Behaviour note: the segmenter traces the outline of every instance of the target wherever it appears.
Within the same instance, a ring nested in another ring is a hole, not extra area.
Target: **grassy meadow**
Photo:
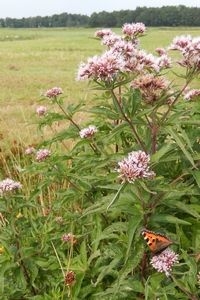
[[[1,125],[1,135],[4,143],[11,142],[16,139],[27,144],[33,142],[34,138],[37,139],[37,134],[34,128],[30,124],[33,119],[35,108],[42,93],[53,86],[60,86],[64,91],[65,97],[67,102],[75,102],[89,97],[86,83],[76,81],[76,74],[79,63],[85,60],[90,56],[96,55],[102,51],[102,47],[99,42],[93,38],[95,29],[84,29],[80,28],[72,29],[46,29],[40,28],[38,29],[0,29],[1,77],[0,104],[1,102],[1,115],[0,119]],[[142,47],[148,51],[152,51],[157,47],[166,47],[176,35],[187,34],[197,36],[199,32],[199,28],[150,28],[147,35],[141,39]],[[116,29],[115,32],[120,32],[120,29]]]

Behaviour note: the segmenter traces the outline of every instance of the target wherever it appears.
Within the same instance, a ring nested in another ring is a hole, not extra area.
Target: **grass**
[[[79,63],[86,60],[90,56],[100,53],[102,51],[102,47],[99,42],[93,39],[95,29],[85,29],[81,28],[71,29],[40,29],[0,29],[1,57],[1,72],[0,76],[1,84],[0,98],[1,110],[1,116],[0,120],[1,128],[1,137],[7,142],[15,140],[22,140],[27,144],[33,142],[34,138],[37,139],[37,132],[30,124],[34,119],[34,112],[41,94],[49,88],[56,86],[60,86],[64,91],[67,102],[76,102],[82,99],[88,99],[87,83],[77,82],[75,78]],[[170,44],[170,43],[175,36],[183,34],[190,34],[197,37],[199,28],[150,28],[147,35],[141,39],[141,46],[148,51],[153,51],[157,47],[164,47]],[[120,32],[120,28],[113,31]]]

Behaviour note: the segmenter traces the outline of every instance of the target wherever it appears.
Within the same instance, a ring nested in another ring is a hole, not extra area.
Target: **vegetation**
[[[41,16],[18,19],[14,18],[10,18],[0,19],[0,27],[25,28],[48,27],[117,27],[121,27],[125,23],[138,22],[142,22],[149,26],[154,26],[152,27],[161,26],[200,26],[200,8],[196,7],[187,7],[183,5],[177,6],[164,6],[160,8],[152,7],[138,7],[134,10],[125,10],[109,12],[103,11],[99,13],[94,13],[89,16],[77,14],[71,14],[65,13],[42,17]]]
[[[188,36],[182,36],[157,45],[153,37],[150,47],[159,46],[153,55],[143,49],[145,44],[149,45],[148,37],[140,38],[146,31],[145,25],[139,24],[125,24],[119,35],[109,30],[98,30],[93,45],[94,52],[89,60],[85,57],[77,72],[77,80],[89,80],[91,96],[86,99],[84,95],[79,101],[69,101],[57,83],[43,93],[36,111],[40,141],[19,148],[17,144],[10,157],[2,156],[1,165],[0,197],[1,202],[0,219],[0,291],[2,300],[94,299],[168,299],[197,300],[199,296],[200,275],[199,258],[200,241],[199,170],[199,109],[200,91],[196,85],[199,81],[200,71],[199,59],[200,39]],[[97,39],[101,39],[105,51],[101,54],[98,47],[94,49]],[[157,35],[156,31],[152,30],[148,34]],[[174,49],[177,54],[170,58]],[[46,80],[44,86],[53,82]],[[47,128],[51,134],[46,136]],[[141,47],[137,40],[141,40]]]

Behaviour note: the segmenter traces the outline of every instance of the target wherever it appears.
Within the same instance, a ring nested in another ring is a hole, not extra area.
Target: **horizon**
[[[57,13],[55,13],[47,15],[32,15],[24,17],[8,17],[10,16],[4,17],[0,17],[0,19],[4,19],[8,18],[13,19],[18,19],[42,17],[52,17],[53,15],[57,15],[66,14],[64,13],[71,15],[79,15],[86,16],[90,17],[93,13],[97,13],[98,14],[104,12],[108,13],[112,13],[116,11],[126,11],[128,10],[133,11],[137,9],[138,8],[145,8],[149,9],[154,8],[173,7],[183,6],[187,8],[200,8],[197,6],[190,6],[181,4],[177,4],[175,5],[171,5],[153,6],[138,6],[134,9],[122,9],[110,11],[105,10],[99,11],[95,11],[91,13],[90,14],[90,15],[83,13],[69,12],[65,11]]]
[[[36,17],[43,17],[55,15],[59,15],[63,13],[83,15],[90,17],[93,13],[105,12],[109,12],[125,10],[134,10],[138,7],[156,8],[161,7],[168,6],[172,6],[176,7],[181,5],[189,8],[196,7],[200,7],[200,2],[192,0],[149,0],[147,4],[145,0],[135,0],[134,2],[131,0],[102,0],[99,2],[95,2],[92,0],[85,0],[84,2],[81,0],[73,0],[73,3],[66,0],[29,0],[27,6],[27,0],[1,0],[0,18],[13,18],[18,19]]]

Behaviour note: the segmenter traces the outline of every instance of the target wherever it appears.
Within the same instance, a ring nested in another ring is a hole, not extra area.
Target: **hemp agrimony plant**
[[[104,49],[102,55],[97,55],[80,64],[77,74],[77,80],[87,80],[95,93],[90,104],[84,103],[66,105],[64,101],[64,93],[59,86],[48,90],[45,95],[48,100],[56,109],[52,112],[44,106],[38,106],[36,113],[39,119],[39,128],[49,127],[52,131],[52,137],[35,146],[29,146],[25,151],[28,166],[25,169],[25,174],[30,174],[34,178],[29,199],[33,206],[25,218],[32,229],[34,244],[29,238],[28,243],[36,246],[40,251],[31,255],[35,258],[34,271],[37,277],[30,272],[28,261],[25,265],[29,280],[23,287],[27,294],[36,297],[30,299],[67,299],[141,299],[199,299],[200,215],[199,197],[200,193],[199,151],[200,99],[199,81],[200,69],[200,37],[177,36],[167,48],[156,48],[154,55],[140,48],[140,39],[147,32],[143,23],[124,24],[121,36],[108,29],[97,30],[94,37],[100,40]],[[160,251],[153,253],[147,246],[141,234],[144,227],[153,232],[156,240],[151,240]],[[156,239],[156,231],[170,238],[170,247],[159,248],[162,241]],[[44,221],[45,227],[43,234],[35,241],[33,236],[38,236],[37,226],[41,229]],[[63,130],[58,132],[56,125],[59,121]],[[173,51],[179,52],[175,58],[169,57]],[[80,114],[84,116],[85,122],[81,121]],[[32,281],[32,291],[28,286]]]

